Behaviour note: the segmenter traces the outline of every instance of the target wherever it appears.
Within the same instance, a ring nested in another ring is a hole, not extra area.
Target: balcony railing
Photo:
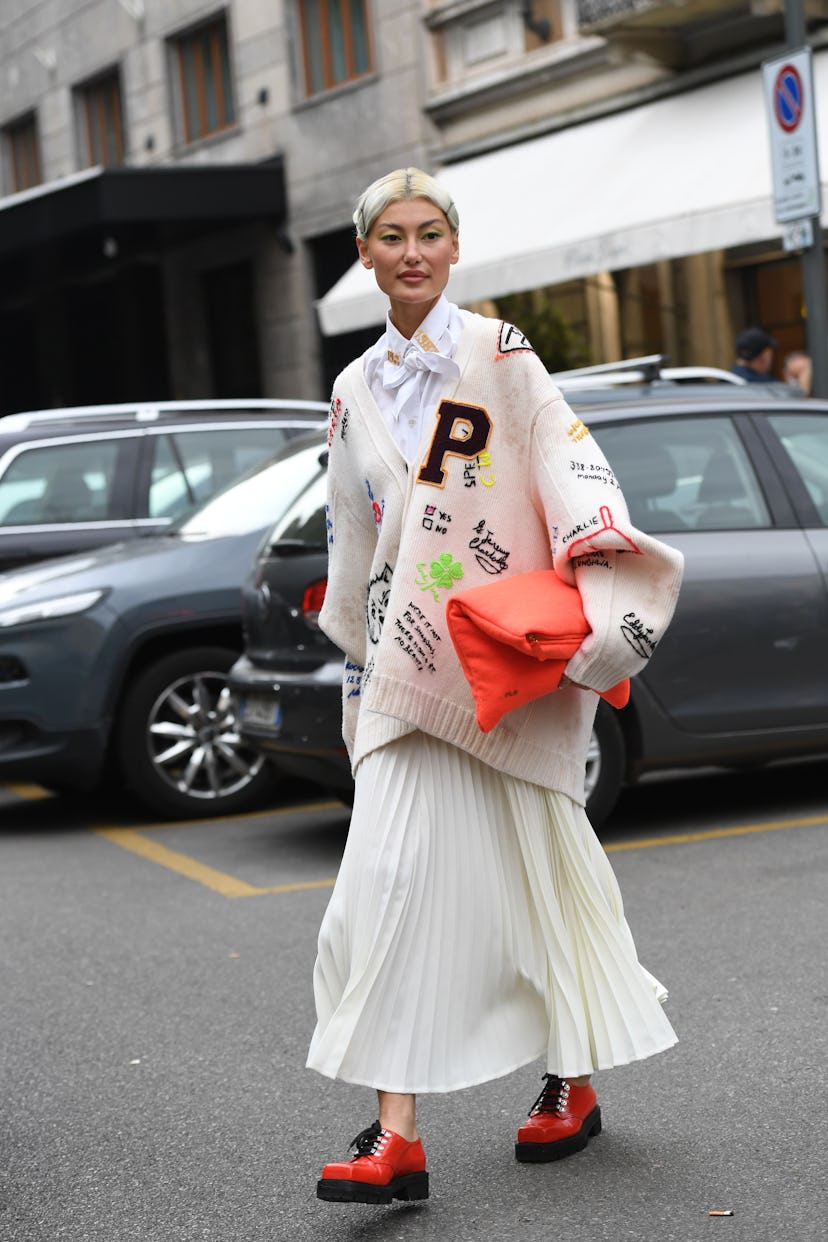
[[[579,25],[584,26],[589,26],[615,18],[623,18],[658,6],[658,0],[578,0],[577,8]]]
[[[579,30],[585,34],[598,34],[622,48],[642,52],[665,65],[678,70],[696,67],[724,57],[762,48],[780,40],[784,35],[783,0],[577,0]],[[812,20],[828,16],[824,0],[806,0],[806,12]]]

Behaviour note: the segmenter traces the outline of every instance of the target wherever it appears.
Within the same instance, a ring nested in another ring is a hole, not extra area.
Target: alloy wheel
[[[241,791],[253,781],[265,763],[264,757],[244,743],[237,730],[225,674],[218,672],[200,672],[181,677],[163,690],[153,704],[148,718],[146,740],[151,762],[156,773],[167,785],[190,798],[208,801],[226,798]]]

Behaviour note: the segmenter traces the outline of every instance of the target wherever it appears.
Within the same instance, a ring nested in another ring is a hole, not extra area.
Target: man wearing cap
[[[750,382],[774,382],[774,376],[770,373],[773,362],[773,352],[777,344],[776,340],[763,329],[756,327],[749,327],[740,332],[736,339],[736,363],[731,369],[733,373]]]

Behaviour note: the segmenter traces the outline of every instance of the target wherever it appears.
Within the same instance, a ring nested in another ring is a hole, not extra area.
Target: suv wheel
[[[625,747],[622,731],[615,714],[616,710],[601,702],[598,707],[587,753],[585,780],[586,811],[591,824],[596,828],[604,822],[614,807],[621,790],[625,765]]]
[[[241,741],[232,710],[226,675],[239,653],[215,646],[175,651],[144,669],[127,688],[117,724],[116,743],[121,771],[128,786],[154,811],[164,816],[201,817],[242,812],[259,804],[274,782],[272,771],[263,756]]]

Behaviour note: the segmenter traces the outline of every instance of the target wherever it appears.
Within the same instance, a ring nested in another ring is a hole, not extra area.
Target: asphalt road
[[[129,805],[33,798],[30,789],[0,793],[0,1239],[4,1242],[265,1242],[433,1240],[441,1242],[598,1242],[604,1240],[821,1242],[827,1236],[826,1076],[828,803],[823,764],[807,764],[760,773],[655,783],[627,793],[603,837],[619,878],[641,959],[671,990],[668,1011],[681,1043],[661,1057],[597,1076],[605,1130],[583,1153],[554,1165],[517,1165],[513,1155],[514,1131],[540,1088],[540,1063],[475,1090],[421,1099],[420,1120],[432,1176],[429,1202],[388,1208],[323,1204],[315,1199],[315,1179],[324,1160],[343,1157],[349,1139],[377,1115],[372,1092],[321,1079],[302,1068],[313,1020],[310,980],[316,933],[345,838],[348,812],[305,788],[287,789],[278,809],[244,819],[149,827]]]

